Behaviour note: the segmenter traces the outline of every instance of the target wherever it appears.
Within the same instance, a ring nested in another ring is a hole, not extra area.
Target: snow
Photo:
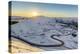
[[[45,45],[53,45],[60,44],[60,42],[56,40],[51,38],[51,34],[52,36],[54,33],[55,36],[54,37],[58,39],[63,41],[64,43],[65,44],[61,47],[63,47],[67,49],[68,48],[72,49],[76,49],[78,46],[77,47],[78,43],[78,39],[77,34],[78,33],[77,29],[72,28],[76,26],[73,25],[73,27],[71,27],[64,23],[68,23],[68,24],[73,22],[71,21],[73,21],[77,22],[77,18],[75,21],[75,18],[59,18],[55,19],[57,18],[42,17],[37,17],[37,19],[35,20],[30,19],[22,21],[16,24],[12,25],[11,26],[11,35],[15,35],[14,36],[22,38],[22,39],[36,44]],[[52,50],[57,49],[57,47],[53,47],[53,49],[52,49],[48,47],[39,47],[46,50]],[[74,37],[73,38],[72,33],[75,34],[77,35]]]

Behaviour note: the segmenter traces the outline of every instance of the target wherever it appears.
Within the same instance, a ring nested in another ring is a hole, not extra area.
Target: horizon
[[[8,16],[11,17],[22,17],[27,18],[38,17],[48,17],[50,16],[34,16],[30,17],[20,16]],[[79,16],[75,17],[64,17],[67,18],[77,18]],[[65,18],[63,17],[56,17],[57,18]],[[53,17],[49,17],[51,18],[55,18]]]

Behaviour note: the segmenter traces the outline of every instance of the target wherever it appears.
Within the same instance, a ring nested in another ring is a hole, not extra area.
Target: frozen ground
[[[77,35],[78,31],[77,26],[78,28],[77,23],[77,18],[52,18],[40,16],[38,17],[36,17],[38,18],[34,20],[30,19],[21,21],[19,23],[12,25],[11,26],[11,36],[19,39],[24,41],[28,43],[32,46],[40,48],[46,50],[50,51],[51,50],[56,50],[71,49],[76,49],[78,46],[77,47],[78,43],[78,36]],[[52,35],[53,37],[54,38],[51,37]]]

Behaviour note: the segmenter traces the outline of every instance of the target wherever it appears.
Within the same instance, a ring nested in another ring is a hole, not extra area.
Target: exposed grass
[[[11,21],[10,24],[11,25],[18,23],[18,21]]]

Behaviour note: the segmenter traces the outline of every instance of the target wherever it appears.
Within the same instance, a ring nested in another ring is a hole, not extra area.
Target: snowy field
[[[11,37],[13,37],[23,41],[26,43],[30,44],[30,46],[36,47],[42,49],[46,51],[60,50],[73,49],[77,49],[78,47],[78,35],[77,37],[78,31],[77,18],[76,17],[72,18],[57,18],[53,17],[55,18],[41,16],[37,16],[35,20],[31,19],[26,19],[21,21],[21,19],[18,23],[11,25]]]

